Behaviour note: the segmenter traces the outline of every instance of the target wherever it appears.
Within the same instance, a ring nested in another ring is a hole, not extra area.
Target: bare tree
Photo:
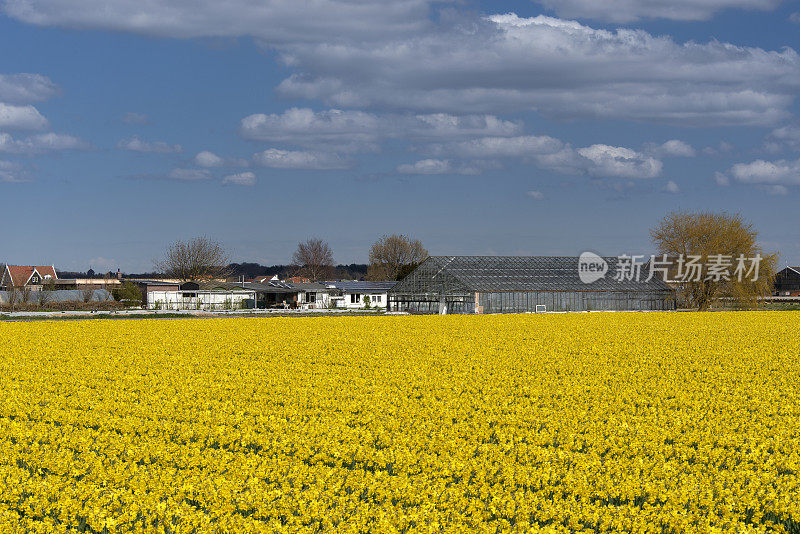
[[[369,254],[369,265],[367,279],[372,280],[398,280],[406,275],[429,256],[428,252],[419,240],[410,238],[404,235],[382,236],[371,248]]]
[[[771,295],[777,262],[777,255],[764,253],[757,241],[757,231],[738,214],[716,213],[694,213],[678,212],[667,215],[650,234],[659,254],[668,258],[670,279],[677,280],[679,296],[684,306],[705,310],[722,299],[742,308],[757,306],[759,296]],[[739,267],[737,258],[760,258],[757,275],[752,269],[754,262],[748,260],[746,276],[720,276],[711,272],[708,266],[714,264],[725,268],[732,273]],[[679,276],[687,273],[686,260],[694,256],[701,269],[693,271],[693,276],[686,281]]]
[[[89,303],[92,299],[95,291],[93,285],[88,284],[81,289],[81,295],[84,303]]]
[[[194,281],[204,279],[224,278],[228,274],[230,261],[229,254],[221,244],[206,237],[197,237],[187,241],[177,241],[168,247],[163,259],[155,262],[156,269],[169,277],[184,281]]]
[[[14,311],[14,308],[19,298],[18,288],[10,284],[7,288],[7,302],[12,312]]]
[[[28,286],[23,286],[21,289],[20,294],[21,302],[25,304],[27,304],[31,301],[32,292],[31,288]]]
[[[297,248],[292,257],[292,262],[296,269],[297,274],[308,278],[314,281],[326,279],[330,277],[334,269],[334,261],[332,251],[328,243],[318,238],[311,238],[303,242],[299,243]]]

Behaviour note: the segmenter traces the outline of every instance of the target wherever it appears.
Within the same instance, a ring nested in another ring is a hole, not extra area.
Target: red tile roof
[[[9,274],[11,278],[11,285],[15,287],[21,287],[27,284],[28,281],[34,273],[35,270],[43,279],[48,276],[54,279],[58,279],[57,274],[53,266],[19,266],[7,265],[7,274]]]

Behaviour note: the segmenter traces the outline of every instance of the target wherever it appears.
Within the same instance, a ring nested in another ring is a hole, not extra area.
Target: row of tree
[[[163,258],[154,263],[157,271],[169,277],[184,280],[199,280],[211,278],[225,278],[234,274],[228,251],[221,244],[206,237],[198,237],[187,241],[177,241],[168,247]],[[369,254],[370,261],[366,275],[367,280],[400,280],[428,257],[428,252],[419,240],[397,234],[382,237],[371,246]],[[292,256],[292,264],[289,270],[289,275],[307,278],[314,281],[331,279],[337,271],[332,249],[326,241],[318,238],[311,238],[298,244]]]

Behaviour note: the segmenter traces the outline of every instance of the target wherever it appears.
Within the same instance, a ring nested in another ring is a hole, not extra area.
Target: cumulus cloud
[[[647,145],[647,151],[659,157],[693,157],[697,155],[697,151],[690,145],[682,141],[675,139],[666,142],[660,145],[650,144]]]
[[[305,43],[283,48],[281,58],[297,72],[279,84],[279,93],[289,97],[320,99],[333,106],[390,108],[457,113],[467,108],[477,113],[500,113],[535,109],[547,117],[645,120],[694,125],[769,125],[786,116],[800,85],[800,57],[790,47],[776,52],[713,41],[708,43],[677,43],[668,36],[654,36],[642,30],[599,30],[575,22],[543,16],[524,18],[508,13],[481,20],[445,20],[434,30],[423,33],[411,40],[374,43],[343,42],[334,46]]]
[[[542,168],[566,174],[586,174],[600,178],[653,178],[660,175],[663,165],[661,161],[650,155],[628,148],[597,144],[587,147],[575,149],[569,144],[549,136],[528,135],[511,137],[486,137],[457,142],[431,145],[428,150],[439,156],[453,155],[463,158],[479,158],[485,162],[509,159],[516,159],[533,163]]]
[[[738,163],[732,166],[729,173],[736,182],[747,184],[786,185],[800,185],[800,159],[796,160],[789,160],[767,161],[761,159],[748,163]]]
[[[7,183],[16,183],[28,181],[22,173],[20,173],[22,167],[18,163],[4,160],[0,160],[0,182]]]
[[[597,144],[576,150],[579,154],[593,164],[588,167],[588,172],[592,175],[599,177],[626,178],[653,178],[660,175],[663,166],[662,162],[628,148]]]
[[[71,150],[87,150],[91,148],[90,144],[77,137],[65,134],[49,133],[41,134],[21,139],[15,139],[10,135],[6,133],[0,133],[0,152],[22,154],[34,154],[54,151]]]
[[[457,116],[443,113],[420,115],[375,114],[361,111],[332,109],[316,112],[308,108],[292,108],[280,114],[255,114],[244,118],[240,124],[240,133],[246,139],[262,141],[287,143],[307,147],[317,147],[324,145],[327,149],[342,152],[373,152],[378,150],[380,143],[389,139],[402,138],[419,141],[480,135],[514,135],[521,131],[522,126],[519,122],[503,120],[491,115],[475,115]]]
[[[667,182],[662,191],[673,194],[676,194],[680,192],[680,189],[677,183],[671,180]]]
[[[621,23],[625,23],[643,19],[668,19],[686,21],[708,20],[719,11],[732,8],[754,10],[773,10],[781,0],[671,0],[667,2],[659,0],[536,0],[542,5],[565,17],[586,18]]]
[[[129,124],[141,125],[148,124],[149,120],[147,115],[139,113],[131,112],[126,112],[122,117],[122,121]]]
[[[47,119],[39,113],[35,107],[30,105],[20,106],[10,105],[0,102],[0,129],[15,130],[39,130],[46,129],[49,125]]]
[[[230,0],[224,3],[212,0],[166,2],[154,0],[6,0],[0,6],[6,15],[34,25],[130,32],[152,36],[181,38],[253,36],[273,44],[286,42],[335,40],[342,36],[363,40],[402,35],[417,31],[428,25],[428,0],[372,0],[367,2],[347,0],[284,0],[255,2],[248,0]]]
[[[252,172],[245,172],[229,175],[224,177],[222,183],[226,185],[255,186],[256,182],[256,175]]]
[[[208,170],[202,169],[195,169],[175,168],[167,176],[169,179],[181,181],[202,181],[211,179],[211,176]]]
[[[213,153],[209,151],[200,151],[194,158],[195,163],[200,166],[205,167],[215,167],[223,165],[224,161],[222,158]]]
[[[130,138],[121,140],[117,145],[117,149],[147,153],[157,153],[161,154],[180,153],[183,151],[182,146],[177,144],[173,145],[160,141],[152,142],[143,141],[136,136]]]
[[[765,148],[771,152],[780,152],[786,150],[800,150],[800,125],[790,125],[775,129],[766,137]]]
[[[343,159],[338,155],[329,153],[308,151],[295,151],[283,150],[272,148],[254,155],[254,161],[259,165],[266,167],[288,169],[322,170],[351,168],[353,163]]]
[[[526,195],[531,198],[535,200],[543,200],[545,195],[541,192],[536,190],[531,190],[526,192]]]
[[[59,87],[48,78],[39,74],[22,73],[18,74],[0,74],[0,101],[12,104],[26,104],[46,100],[59,94]]]

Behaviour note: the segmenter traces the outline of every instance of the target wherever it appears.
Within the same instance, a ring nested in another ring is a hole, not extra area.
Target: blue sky
[[[651,252],[648,229],[671,210],[724,210],[742,213],[760,233],[765,249],[781,253],[781,264],[800,264],[800,230],[796,224],[800,194],[800,55],[800,2],[793,0],[645,0],[506,2],[433,2],[426,0],[173,1],[0,0],[0,215],[7,229],[0,240],[0,260],[22,264],[43,263],[70,270],[148,270],[169,242],[204,234],[227,244],[235,260],[286,263],[298,241],[316,235],[329,241],[339,263],[366,262],[369,245],[384,233],[404,233],[420,238],[432,254],[496,254],[577,255],[588,249],[609,255]]]

